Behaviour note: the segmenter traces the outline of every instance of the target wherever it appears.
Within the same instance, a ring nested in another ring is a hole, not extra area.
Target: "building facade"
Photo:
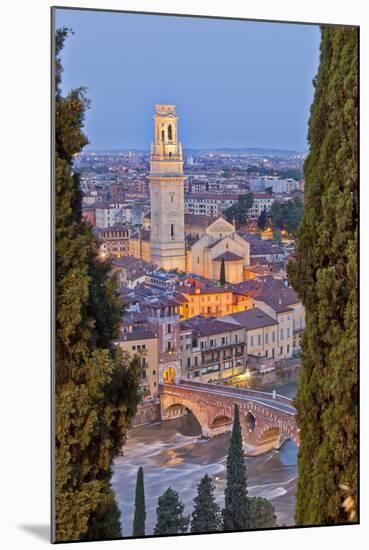
[[[215,319],[206,319],[201,316],[192,320],[181,322],[181,370],[182,378],[205,382],[234,377],[245,372],[247,360],[247,347],[242,327]]]

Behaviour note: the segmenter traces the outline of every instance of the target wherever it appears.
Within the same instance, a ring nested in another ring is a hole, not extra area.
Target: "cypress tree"
[[[223,529],[227,531],[230,530],[241,530],[249,528],[249,515],[247,493],[247,482],[246,467],[242,441],[242,434],[239,416],[238,404],[235,402],[234,411],[234,419],[226,465],[227,475],[227,479],[225,491],[225,507],[222,512],[223,518]]]
[[[73,90],[64,98],[60,89],[62,70],[60,54],[69,29],[63,28],[56,31],[55,44],[55,300],[55,517],[54,533],[57,542],[72,540],[92,540],[96,538],[113,538],[121,536],[120,513],[110,484],[113,460],[119,453],[138,402],[137,365],[122,363],[122,353],[113,347],[112,341],[118,334],[122,310],[116,292],[117,280],[109,275],[110,265],[99,260],[97,243],[89,226],[82,221],[80,178],[72,167],[73,158],[88,142],[82,131],[85,111],[89,104],[83,88]]]
[[[253,529],[272,528],[277,526],[275,513],[274,508],[271,502],[267,499],[260,497],[253,497],[248,499],[250,519],[250,528]]]
[[[220,279],[219,283],[222,288],[224,286],[226,282],[225,267],[225,261],[223,257],[221,261],[220,275]]]
[[[135,508],[133,526],[133,536],[145,536],[145,527],[146,513],[145,502],[144,483],[144,479],[143,468],[140,466],[137,473],[136,489],[135,496]]]
[[[183,516],[184,508],[184,504],[180,501],[178,493],[169,487],[158,499],[158,505],[156,510],[157,518],[156,525],[154,529],[154,535],[172,535],[184,533],[187,531],[189,522],[189,516]]]
[[[305,178],[305,197],[303,218],[299,228],[295,262],[288,266],[289,279],[301,298],[306,309],[306,326],[302,343],[302,372],[296,399],[297,419],[300,430],[300,445],[298,459],[298,481],[295,519],[298,525],[343,523],[350,519],[342,503],[347,499],[347,489],[356,503],[358,454],[357,442],[358,430],[357,402],[358,398],[357,297],[358,181],[358,132],[358,30],[351,27],[323,27],[320,52],[320,64],[315,84],[315,94],[310,117],[308,135],[310,150],[304,166]],[[350,520],[357,516],[351,510]]]
[[[197,494],[194,500],[194,508],[192,513],[191,528],[191,533],[199,533],[220,531],[222,526],[220,508],[215,500],[214,493],[215,486],[211,478],[206,474],[200,481],[197,487]]]

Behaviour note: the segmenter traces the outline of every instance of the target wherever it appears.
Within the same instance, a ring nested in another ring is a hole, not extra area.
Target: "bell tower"
[[[186,264],[184,230],[184,181],[182,147],[178,140],[178,122],[175,105],[156,105],[154,119],[155,141],[151,144],[150,163],[151,205],[151,261],[159,267],[168,270],[176,269],[186,271]]]

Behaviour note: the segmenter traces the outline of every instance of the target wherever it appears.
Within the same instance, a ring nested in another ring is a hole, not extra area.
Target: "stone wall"
[[[132,423],[132,427],[136,427],[157,422],[161,420],[160,401],[159,399],[153,399],[143,403],[138,406],[137,411]]]

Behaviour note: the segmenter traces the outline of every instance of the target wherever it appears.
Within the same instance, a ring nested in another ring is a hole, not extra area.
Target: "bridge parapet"
[[[214,388],[222,391],[234,394],[238,394],[241,396],[258,397],[262,398],[273,399],[278,402],[287,404],[293,406],[293,400],[277,393],[276,393],[274,398],[273,392],[267,392],[259,390],[254,390],[245,388],[241,388],[230,386],[223,385],[219,384],[199,382],[182,379],[178,382],[180,386],[186,386],[210,389],[210,391]]]
[[[246,450],[248,454],[258,454],[275,448],[279,448],[287,438],[291,438],[298,444],[299,440],[294,408],[291,400],[285,398],[281,400],[273,399],[273,394],[206,383],[196,383],[184,381],[179,384],[161,384],[160,389],[161,396],[162,418],[168,418],[172,415],[168,412],[180,406],[190,410],[198,420],[204,437],[212,437],[228,431],[232,428],[235,401],[239,406],[241,426]]]

